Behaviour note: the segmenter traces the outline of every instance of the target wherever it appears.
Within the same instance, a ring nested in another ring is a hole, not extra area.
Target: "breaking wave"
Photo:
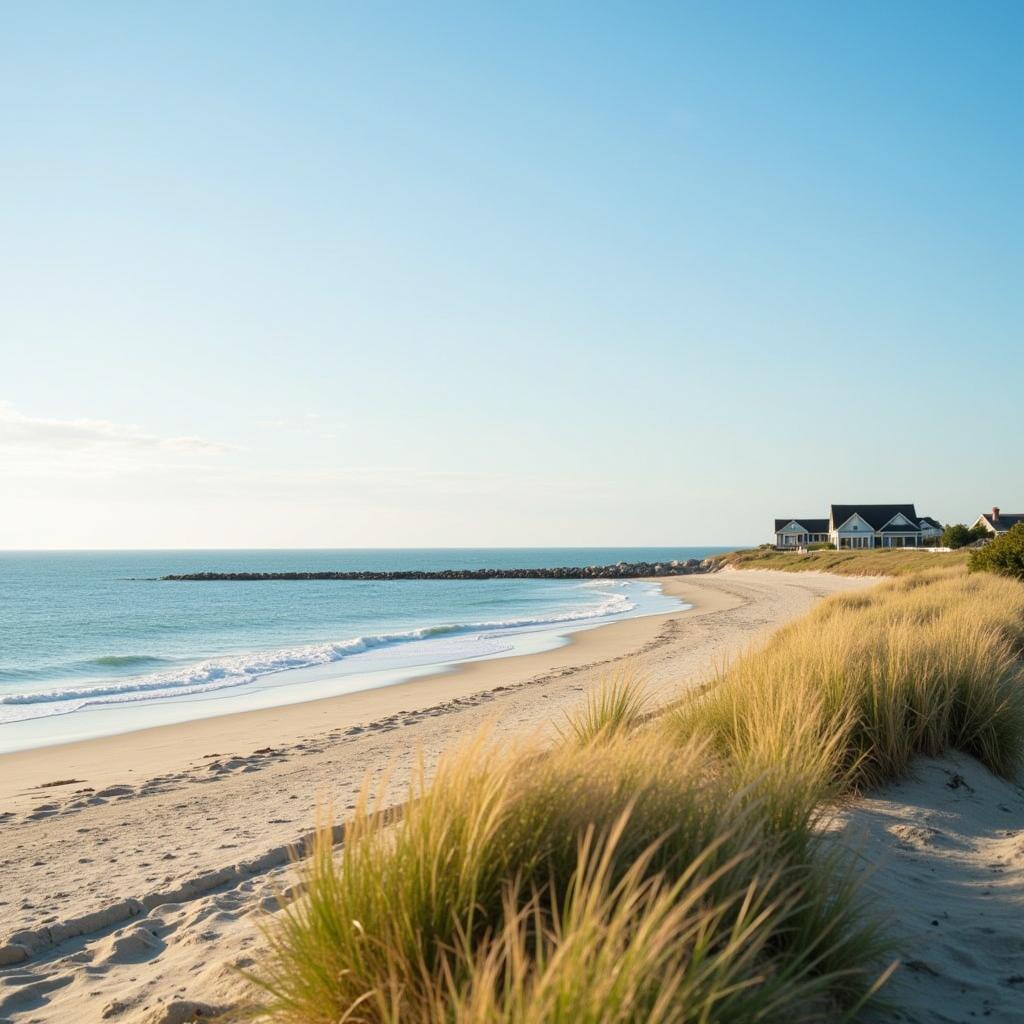
[[[466,644],[459,654],[461,658],[497,653],[506,648],[494,643],[507,631],[574,623],[624,614],[637,607],[625,594],[611,592],[602,603],[586,609],[554,615],[481,622],[441,624],[406,631],[367,635],[345,640],[267,652],[212,658],[179,670],[154,673],[120,681],[0,696],[0,723],[69,713],[88,707],[156,699],[199,695],[246,684],[273,673],[334,663],[357,654],[446,637],[462,637],[481,641],[478,645]],[[111,656],[94,659],[94,663],[114,668],[162,660],[139,656]]]

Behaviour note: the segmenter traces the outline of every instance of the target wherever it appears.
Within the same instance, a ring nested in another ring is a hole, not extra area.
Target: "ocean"
[[[409,570],[572,566],[704,557],[725,548],[661,548],[258,550],[248,551],[0,552],[0,752],[346,693],[412,679],[457,662],[535,652],[564,644],[572,632],[628,617],[660,613],[681,607],[655,584],[637,581],[495,580],[351,582],[331,581],[226,582],[163,582],[155,576],[202,571]]]

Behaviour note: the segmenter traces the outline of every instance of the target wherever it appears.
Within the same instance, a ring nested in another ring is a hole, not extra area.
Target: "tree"
[[[968,568],[972,571],[986,571],[1024,581],[1024,523],[1018,523],[1005,533],[997,537],[988,544],[972,552],[968,561]]]
[[[957,549],[965,546],[971,543],[976,539],[973,535],[971,530],[964,524],[950,524],[946,526],[941,539],[942,546]]]

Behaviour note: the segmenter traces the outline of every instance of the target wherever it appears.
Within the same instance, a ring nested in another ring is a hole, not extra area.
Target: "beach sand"
[[[874,869],[867,882],[867,893],[875,911],[887,917],[890,931],[903,946],[902,965],[888,985],[885,997],[901,1009],[899,1013],[873,1012],[865,1017],[872,1024],[893,1021],[934,1024],[941,1022],[1018,1022],[1024,1020],[1024,789],[995,776],[974,759],[957,753],[940,759],[918,758],[909,777],[859,800],[840,818],[845,826],[844,843],[858,851]]]
[[[629,620],[574,634],[566,647],[540,654],[464,664],[451,671],[383,689],[38,750],[0,756],[0,966],[0,1021],[116,1021],[172,1024],[231,1006],[245,996],[245,984],[233,968],[248,966],[261,941],[257,923],[293,877],[288,853],[314,825],[318,809],[330,804],[341,821],[366,777],[380,780],[388,771],[398,800],[420,749],[429,770],[439,753],[488,724],[496,738],[548,734],[617,661],[632,659],[659,700],[705,680],[720,666],[832,592],[873,585],[873,579],[745,571],[660,580],[667,591],[694,605],[690,610]],[[1015,850],[1002,850],[1003,885],[1021,887],[1024,871],[1020,832]],[[850,812],[848,830],[872,828],[871,802]],[[900,836],[875,827],[879,849],[888,844],[898,865]],[[1004,829],[1024,828],[1024,802],[1005,813]],[[961,1019],[927,1015],[927,1006],[919,1020]],[[898,890],[903,901],[915,892]]]

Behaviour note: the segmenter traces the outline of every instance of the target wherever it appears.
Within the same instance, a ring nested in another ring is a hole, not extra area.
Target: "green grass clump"
[[[634,664],[629,663],[609,673],[598,688],[588,696],[581,707],[571,714],[567,714],[567,727],[560,731],[563,738],[570,738],[579,743],[586,743],[623,734],[633,728],[643,720],[649,708],[649,701],[645,691],[645,684]]]
[[[560,898],[554,888],[533,896],[521,908],[514,887],[507,892],[502,928],[493,940],[465,954],[465,982],[443,993],[431,1018],[436,1021],[503,1022],[510,1024],[595,1024],[762,1020],[780,1019],[799,1005],[811,1003],[828,989],[828,980],[820,973],[814,978],[807,962],[788,972],[776,948],[780,920],[797,920],[806,886],[780,884],[779,877],[752,880],[747,889],[715,896],[718,879],[734,870],[730,861],[709,874],[704,863],[716,850],[711,844],[673,881],[651,870],[658,848],[655,844],[633,861],[619,878],[617,842],[631,825],[626,813],[608,836],[596,837],[590,829],[581,841],[575,868]]]
[[[268,935],[272,953],[254,977],[268,994],[263,1013],[282,1024],[351,1022],[538,1021],[579,1014],[583,1020],[781,1021],[808,1004],[856,1001],[871,985],[881,944],[876,927],[860,917],[853,885],[814,853],[817,794],[809,790],[800,820],[787,809],[788,834],[780,833],[770,790],[748,791],[712,760],[701,742],[678,744],[652,734],[600,738],[598,743],[499,752],[482,742],[443,760],[430,786],[420,776],[399,823],[385,827],[373,801],[363,798],[336,857],[326,829],[302,869],[305,897],[284,909]],[[616,978],[602,977],[616,960],[622,967]]]

